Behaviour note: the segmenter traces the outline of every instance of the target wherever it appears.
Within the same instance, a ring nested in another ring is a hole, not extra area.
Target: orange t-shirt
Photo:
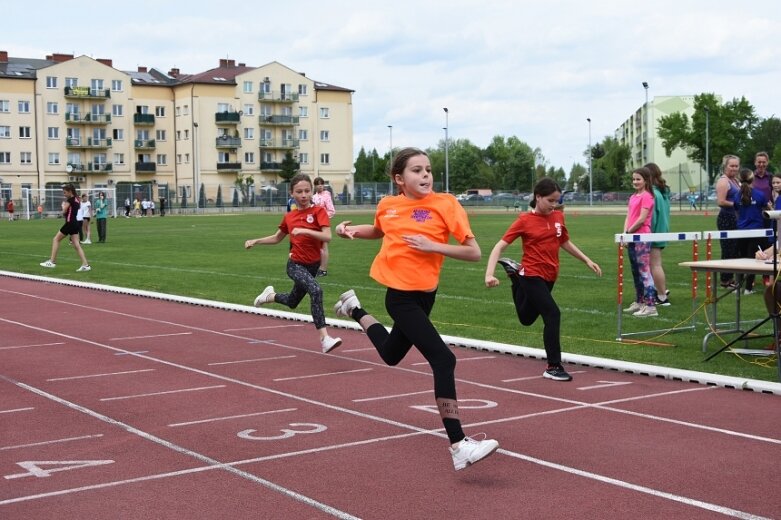
[[[412,291],[430,291],[438,286],[440,270],[444,260],[444,255],[415,250],[402,240],[402,236],[421,234],[435,242],[447,243],[451,234],[460,244],[469,238],[474,238],[466,213],[455,197],[449,194],[432,193],[422,199],[410,199],[403,195],[385,197],[379,201],[373,225],[384,233],[381,249],[375,258],[370,271],[370,276],[382,285],[399,290]]]

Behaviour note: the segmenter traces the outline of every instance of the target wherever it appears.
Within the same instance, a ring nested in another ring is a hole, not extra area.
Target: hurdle
[[[669,329],[660,329],[632,332],[623,332],[623,300],[624,246],[630,243],[655,242],[679,242],[692,241],[692,260],[697,262],[699,253],[698,248],[698,241],[703,237],[701,232],[669,232],[667,233],[627,233],[615,234],[615,241],[618,245],[617,322],[617,341],[621,341],[625,338],[637,336],[694,330],[696,326],[696,303],[698,284],[697,272],[692,272],[692,310],[691,325]]]

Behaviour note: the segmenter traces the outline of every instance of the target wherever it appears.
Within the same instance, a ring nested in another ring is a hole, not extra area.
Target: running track
[[[483,432],[500,441],[500,450],[489,459],[455,473],[433,399],[430,369],[414,350],[397,368],[383,365],[365,336],[346,322],[332,321],[345,344],[328,356],[320,353],[315,331],[307,317],[240,306],[182,303],[151,294],[126,294],[114,288],[89,288],[0,275],[0,507],[0,519],[146,518],[395,518],[780,518],[781,396],[571,364],[572,384],[542,379],[543,361],[490,350],[455,348],[462,420],[468,434]]]

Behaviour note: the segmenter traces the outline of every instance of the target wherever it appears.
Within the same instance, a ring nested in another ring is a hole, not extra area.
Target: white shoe
[[[337,317],[351,318],[352,311],[356,308],[360,308],[360,302],[355,294],[354,290],[349,290],[340,296],[339,300],[334,307],[334,311]]]
[[[746,289],[743,291],[743,295],[746,295],[744,296],[755,294],[755,291],[752,289]]]
[[[643,305],[638,302],[633,302],[630,306],[624,309],[624,312],[633,313],[637,312],[637,311],[641,310],[642,306]]]
[[[490,439],[476,440],[470,437],[466,437],[454,447],[449,448],[451,453],[455,470],[460,470],[485,458],[492,454],[497,450],[499,445],[497,441]]]
[[[333,350],[340,346],[342,342],[341,338],[334,338],[327,336],[321,339],[322,353],[328,353]]]
[[[87,239],[81,242],[83,244],[92,244],[91,240],[89,239]]]
[[[654,317],[659,316],[655,306],[643,305],[641,309],[633,313],[633,316],[640,317]]]
[[[46,268],[55,268],[56,266],[57,265],[50,260],[46,260],[48,261],[42,262],[39,265]]]
[[[260,295],[257,296],[254,301],[254,306],[259,307],[264,304],[274,303],[274,296],[275,292],[273,286],[267,286]]]
[[[91,270],[91,266],[89,265],[83,265],[79,267],[76,272],[86,272]]]

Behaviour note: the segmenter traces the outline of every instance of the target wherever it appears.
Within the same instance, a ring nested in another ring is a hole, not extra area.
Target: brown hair
[[[633,170],[632,173],[633,175],[636,174],[640,175],[643,179],[645,183],[645,190],[653,194],[652,187],[652,174],[650,169],[646,167],[641,167]]]
[[[427,153],[420,149],[412,147],[408,147],[400,150],[395,156],[391,165],[389,173],[391,180],[395,182],[395,175],[402,175],[410,158],[421,155],[428,157]]]
[[[289,190],[292,194],[294,186],[300,182],[304,181],[309,183],[311,188],[312,182],[310,178],[307,174],[299,173],[295,175],[290,179],[290,185]]]
[[[651,177],[652,185],[656,187],[663,194],[668,191],[668,187],[666,182],[663,178],[661,169],[656,163],[650,162],[643,166],[651,172]]]
[[[741,168],[739,172],[741,203],[744,206],[748,206],[751,204],[752,186],[751,186],[754,176],[753,171],[748,168]]]

